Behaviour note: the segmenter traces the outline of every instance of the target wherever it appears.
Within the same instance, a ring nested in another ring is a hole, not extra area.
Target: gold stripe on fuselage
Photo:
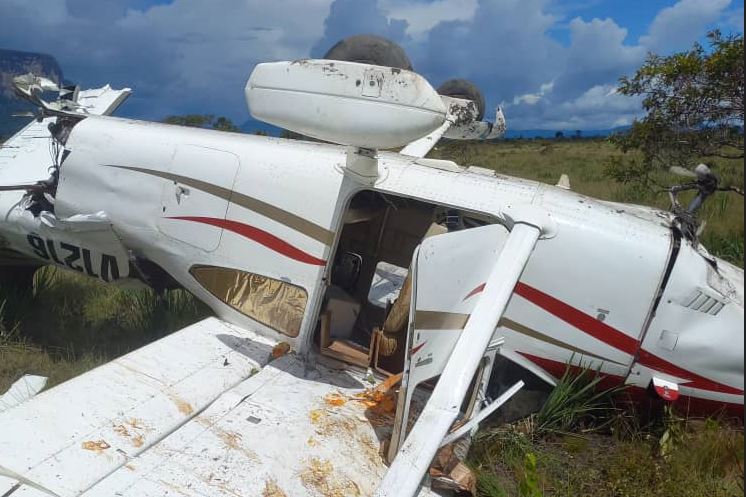
[[[166,172],[134,167],[112,165],[111,167],[134,171],[180,183],[200,190],[250,210],[279,223],[289,227],[305,235],[326,245],[331,245],[335,237],[333,232],[323,227],[275,206],[233,190],[192,178]]]

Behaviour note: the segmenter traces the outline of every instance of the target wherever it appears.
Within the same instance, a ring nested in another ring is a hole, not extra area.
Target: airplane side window
[[[243,314],[279,332],[292,337],[298,337],[308,298],[306,290],[296,285],[257,274],[230,268],[207,266],[194,266],[189,270],[193,277],[207,290],[217,298]]]

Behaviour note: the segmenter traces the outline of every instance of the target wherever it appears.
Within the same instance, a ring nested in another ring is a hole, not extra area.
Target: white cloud
[[[391,19],[400,19],[406,21],[408,25],[406,33],[416,38],[423,36],[426,32],[442,22],[453,21],[467,21],[473,18],[478,6],[478,0],[438,0],[427,2],[420,0],[380,0],[379,4]]]
[[[544,96],[548,93],[552,92],[554,88],[554,81],[549,82],[541,85],[538,93],[530,93],[521,95],[514,98],[512,104],[515,105],[525,104],[530,105],[535,105],[541,101]]]
[[[574,99],[557,102],[546,100],[539,105],[526,105],[511,107],[510,113],[518,116],[513,121],[513,129],[604,129],[627,125],[641,114],[641,103],[639,99],[630,98],[617,93],[615,85],[608,84],[593,86]]]
[[[594,19],[586,21],[576,17],[570,23],[570,47],[566,50],[565,66],[557,77],[555,89],[558,97],[563,99],[574,98],[587,89],[593,86],[617,81],[620,76],[633,70],[641,64],[645,56],[645,48],[626,44],[628,31],[611,19]]]
[[[548,34],[557,19],[545,11],[549,0],[481,0],[471,20],[444,22],[431,29],[423,40],[405,43],[405,47],[411,55],[416,69],[425,68],[421,71],[437,86],[450,78],[464,78],[472,80],[481,87],[489,106],[503,100],[509,101],[551,80],[562,64],[562,46]]]
[[[606,127],[628,122],[639,110],[639,102],[614,93],[619,76],[633,74],[650,49],[664,53],[685,49],[703,36],[708,28],[720,25],[743,31],[742,7],[731,6],[731,0],[682,0],[660,11],[640,40],[629,39],[628,30],[613,19],[565,19],[562,8],[568,11],[568,0],[285,0],[210,0],[177,0],[153,7],[150,0],[0,0],[0,47],[50,53],[58,59],[67,77],[84,85],[132,86],[136,92],[124,110],[131,116],[159,119],[167,114],[191,112],[222,114],[239,121],[249,117],[241,91],[250,72],[257,62],[321,55],[341,38],[358,33],[374,33],[394,39],[406,49],[416,69],[437,86],[449,78],[468,78],[482,88],[489,109],[499,102],[508,102],[506,112],[510,128],[542,127]],[[558,32],[569,35],[569,41],[559,40]]]
[[[730,4],[732,0],[681,0],[674,5],[661,10],[652,23],[648,34],[640,38],[640,44],[649,50],[657,52],[665,52],[685,49],[691,46],[692,42],[700,38],[704,31],[713,26],[719,21]]]
[[[132,86],[135,92],[124,110],[141,117],[160,118],[166,114],[189,111],[225,114],[241,122],[249,117],[242,90],[249,73],[257,62],[308,56],[313,43],[321,37],[332,0],[247,0],[240,2],[232,0],[212,0],[208,2],[181,0],[140,9],[122,7],[121,2],[102,0],[45,0],[45,4],[12,0],[12,4],[0,1],[0,18],[4,21],[0,34],[0,46],[49,53],[58,59],[67,77],[85,85],[111,84],[117,86]]]

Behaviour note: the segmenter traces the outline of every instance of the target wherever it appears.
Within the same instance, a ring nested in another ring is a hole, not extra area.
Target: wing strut
[[[469,388],[470,383],[491,340],[498,323],[504,313],[516,285],[542,232],[541,228],[533,225],[516,222],[490,274],[483,292],[471,315],[427,404],[385,476],[374,497],[412,497],[417,493],[423,477],[448,431],[457,418],[461,404]]]

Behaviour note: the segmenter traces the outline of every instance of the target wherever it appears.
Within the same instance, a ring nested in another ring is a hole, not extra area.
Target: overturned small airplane
[[[40,108],[37,119],[0,147],[0,259],[4,285],[24,282],[39,265],[50,264],[113,284],[186,289],[211,307],[215,315],[60,385],[32,396],[0,413],[0,496],[107,496],[429,496],[448,486],[451,475],[427,472],[440,448],[469,435],[525,384],[519,377],[494,388],[495,371],[509,366],[553,386],[568,364],[591,368],[640,397],[656,395],[689,411],[713,412],[724,409],[743,416],[743,270],[710,255],[698,241],[689,215],[597,200],[572,192],[568,179],[555,186],[500,175],[490,170],[425,157],[440,139],[492,139],[502,135],[506,124],[499,108],[493,122],[483,121],[484,101],[472,84],[457,79],[436,90],[415,71],[399,47],[374,37],[352,37],[335,46],[324,59],[267,63],[256,66],[244,90],[253,117],[317,140],[303,141],[211,131],[110,117],[131,90],[63,88],[30,74],[15,80],[17,92]],[[44,98],[51,90],[60,94],[54,102]]]

